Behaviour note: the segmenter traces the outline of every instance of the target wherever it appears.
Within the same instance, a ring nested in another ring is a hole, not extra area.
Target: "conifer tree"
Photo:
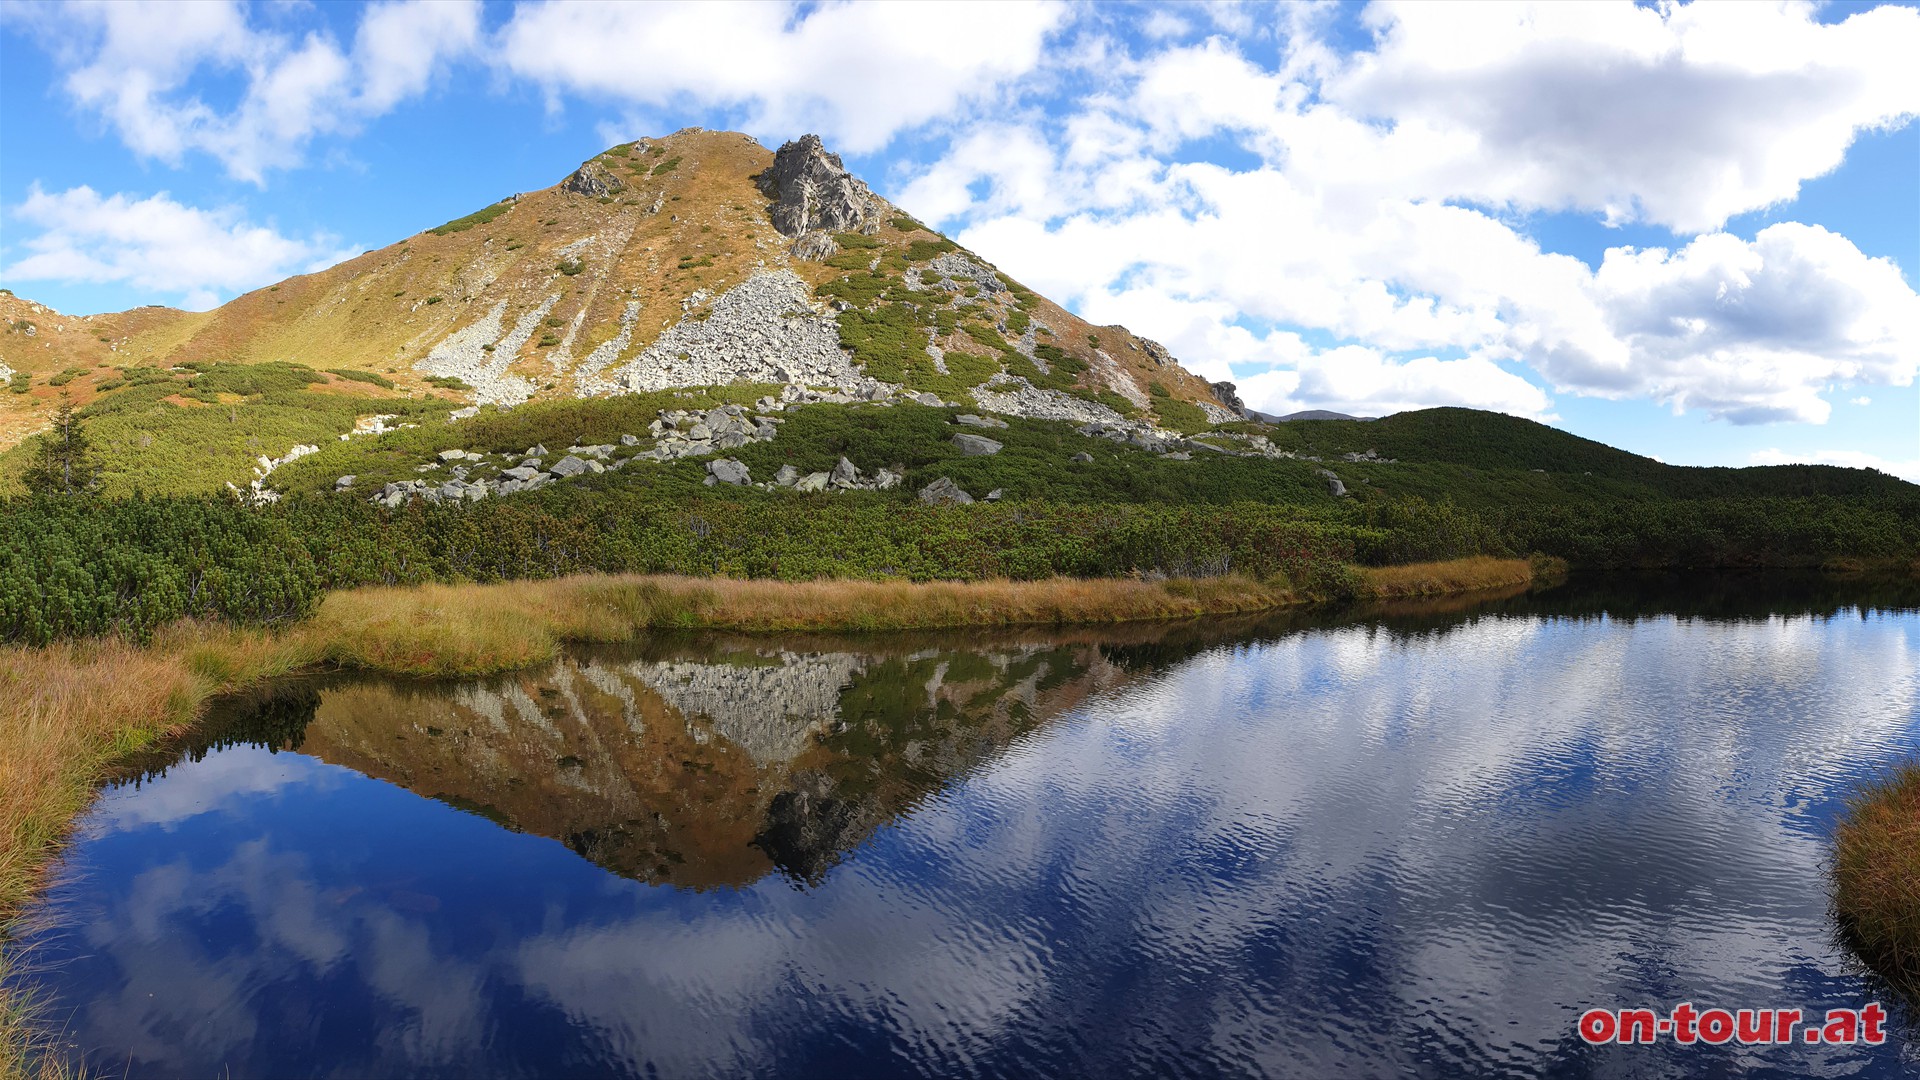
[[[64,398],[51,430],[40,436],[34,460],[22,475],[23,484],[34,494],[68,496],[89,494],[97,487],[100,469],[92,457],[82,422],[75,412],[71,400]]]

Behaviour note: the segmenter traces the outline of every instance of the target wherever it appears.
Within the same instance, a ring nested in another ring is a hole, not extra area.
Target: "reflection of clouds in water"
[[[1843,774],[1914,723],[1920,680],[1911,616],[1819,623],[1485,619],[1410,638],[1359,626],[1207,652],[1039,732],[875,837],[866,852],[805,893],[776,880],[695,901],[605,878],[540,912],[503,911],[480,945],[464,933],[434,935],[428,914],[319,890],[304,855],[252,840],[211,871],[172,861],[146,869],[89,940],[127,966],[125,987],[89,1011],[85,1036],[166,1067],[180,1039],[221,1037],[214,1060],[255,1038],[254,997],[292,959],[316,975],[350,976],[406,1018],[385,1028],[370,1060],[396,1070],[466,1062],[526,999],[560,1010],[614,1062],[650,1062],[666,1075],[764,1073],[824,1032],[876,1028],[929,1072],[964,1072],[995,1047],[1049,1040],[1083,1065],[1244,1072],[1420,1071],[1438,1046],[1465,1072],[1557,1062],[1583,1005],[1664,1004],[1709,987],[1728,1004],[1776,1004],[1811,971],[1832,971],[1819,878],[1820,837],[1806,807],[1830,802]],[[241,766],[282,768],[278,783],[327,783],[325,766],[287,773],[291,758],[229,752],[204,761],[207,806],[250,793]],[[252,921],[258,947],[204,951],[175,926],[227,909]],[[1841,1070],[1857,1056],[1797,1050],[1725,1052],[1737,1062]],[[128,829],[180,820],[159,788],[161,811],[114,819]],[[715,684],[759,685],[741,666]]]
[[[296,754],[274,754],[251,748],[231,748],[229,752],[212,754],[191,766],[195,777],[191,783],[166,783],[166,778],[158,777],[108,790],[87,816],[82,828],[95,835],[155,826],[170,828],[199,814],[233,812],[247,798],[278,794],[290,787],[309,791],[333,787],[347,775],[326,776],[330,767]]]
[[[73,1039],[81,1044],[115,1047],[123,1057],[173,1076],[194,1073],[206,1062],[245,1062],[257,1041],[306,1038],[308,1026],[325,1026],[329,1018],[319,1013],[262,1012],[263,997],[290,980],[351,980],[400,1015],[379,1027],[367,1057],[409,1067],[462,1059],[483,1041],[488,1004],[482,994],[484,968],[433,944],[424,920],[386,907],[379,897],[319,888],[305,854],[277,850],[263,837],[239,844],[224,862],[209,868],[191,868],[181,859],[141,871],[128,892],[82,931],[95,951],[113,957],[119,978],[113,991],[92,1000]],[[245,919],[252,935],[240,941],[206,938],[188,928],[238,916]]]

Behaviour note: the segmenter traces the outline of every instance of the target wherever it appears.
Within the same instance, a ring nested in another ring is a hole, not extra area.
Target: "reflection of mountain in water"
[[[207,728],[205,737],[224,742],[247,739],[285,746],[399,785],[517,830],[561,840],[587,859],[632,878],[699,888],[745,885],[778,868],[798,881],[813,882],[881,825],[1046,720],[1132,675],[1106,658],[1099,640],[1016,640],[986,649],[906,640],[891,648],[862,643],[708,639],[652,655],[597,653],[568,658],[538,673],[444,687],[369,680],[302,681]]]

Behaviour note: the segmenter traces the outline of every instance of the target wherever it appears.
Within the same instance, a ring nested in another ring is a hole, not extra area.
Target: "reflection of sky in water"
[[[47,984],[98,1067],[148,1074],[534,1074],[647,1071],[670,1076],[841,1072],[1151,1074],[1676,1074],[1731,1068],[1792,1075],[1897,1075],[1910,1049],[1585,1048],[1572,1032],[1586,1006],[1858,1006],[1865,991],[1829,942],[1820,861],[1839,799],[1851,782],[1911,748],[1920,695],[1920,615],[1743,621],[1486,618],[1409,637],[1364,624],[1218,648],[1091,700],[880,831],[811,890],[772,876],[741,890],[649,888],[608,874],[562,848],[298,754],[231,748],[101,801],[60,888],[62,926],[39,943]]]

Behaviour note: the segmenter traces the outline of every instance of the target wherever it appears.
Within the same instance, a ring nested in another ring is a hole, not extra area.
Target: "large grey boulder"
[[[826,472],[815,472],[800,478],[793,484],[794,490],[804,492],[817,492],[825,490],[830,480],[830,474]]]
[[[848,488],[855,486],[859,480],[859,470],[843,455],[838,461],[830,475],[830,481],[834,487]]]
[[[709,462],[707,466],[708,475],[707,484],[722,483],[732,485],[742,485],[750,482],[750,474],[749,467],[735,459],[717,459]]]
[[[887,211],[886,204],[847,171],[839,156],[826,151],[819,135],[809,134],[780,146],[772,165],[757,178],[762,191],[776,201],[770,211],[775,228],[784,235],[797,238],[814,231],[875,233]]]
[[[535,465],[523,465],[503,470],[501,476],[510,480],[524,483],[531,480],[535,477],[541,475],[541,470]]]
[[[1326,480],[1330,494],[1335,497],[1347,497],[1347,491],[1343,483],[1331,470],[1320,469],[1315,472]]]
[[[919,495],[920,502],[928,505],[939,506],[964,505],[973,503],[974,499],[949,478],[941,477],[920,490]]]
[[[997,453],[1003,448],[1003,444],[987,437],[966,433],[957,433],[952,438],[952,444],[964,454],[968,456],[983,456]]]
[[[955,423],[972,427],[985,428],[1006,429],[1009,425],[1003,420],[971,414],[963,414],[955,417]]]
[[[795,466],[786,463],[777,471],[773,481],[780,486],[793,486],[801,475]]]
[[[1093,456],[1089,453],[1082,451],[1072,455],[1069,460],[1075,463],[1089,463],[1094,460]]]
[[[569,454],[552,466],[551,471],[554,476],[569,478],[583,474],[591,470],[590,464],[581,458]]]

